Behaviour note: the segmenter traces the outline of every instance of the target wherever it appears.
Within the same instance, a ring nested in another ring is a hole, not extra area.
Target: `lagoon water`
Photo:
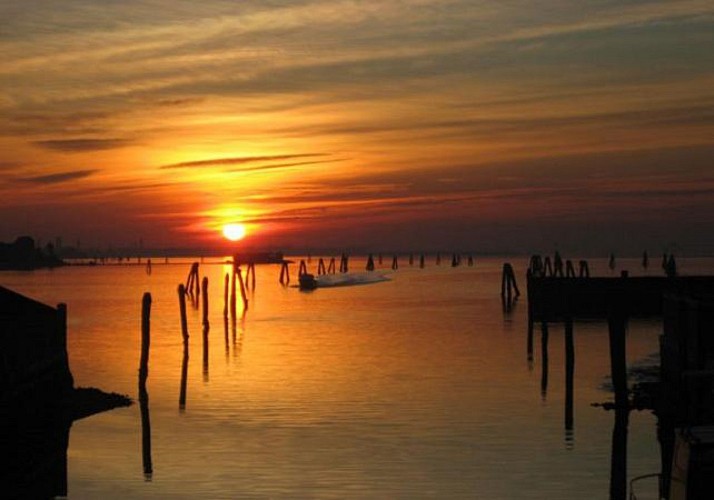
[[[534,363],[529,364],[526,354],[526,297],[522,297],[510,314],[503,314],[500,298],[501,265],[506,258],[478,259],[474,267],[451,268],[446,259],[437,267],[432,256],[423,270],[402,261],[399,271],[388,269],[392,259],[385,259],[381,270],[390,280],[369,285],[300,291],[278,285],[278,265],[257,265],[257,289],[249,293],[249,311],[232,326],[223,322],[223,277],[230,268],[217,262],[201,265],[201,275],[209,277],[210,329],[204,350],[200,310],[189,307],[190,344],[185,409],[178,408],[183,354],[176,287],[186,279],[190,261],[156,262],[150,275],[140,265],[69,267],[47,271],[1,273],[0,284],[47,303],[68,305],[68,351],[76,386],[92,386],[137,397],[137,380],[140,350],[140,311],[142,294],[147,290],[153,297],[148,387],[153,473],[145,477],[142,466],[142,428],[139,404],[76,421],[71,428],[68,452],[68,497],[74,499],[213,498],[280,498],[359,499],[363,498],[536,499],[608,498],[613,414],[590,405],[613,398],[602,386],[609,371],[606,323],[575,323],[575,429],[571,435],[564,431],[564,349],[561,325],[550,328],[548,393],[541,394],[540,336],[536,334]],[[657,472],[660,466],[654,418],[650,412],[632,412],[628,440],[628,477]],[[628,335],[628,362],[640,362],[658,351],[659,322],[632,321]],[[681,259],[678,267],[685,274],[714,273],[714,259]],[[511,259],[523,290],[527,259]],[[639,260],[622,260],[617,267],[640,275]],[[607,261],[590,260],[593,273],[608,276]],[[363,271],[365,260],[352,258],[350,268]],[[651,488],[644,484],[640,498],[651,498]],[[650,274],[661,272],[655,264]]]

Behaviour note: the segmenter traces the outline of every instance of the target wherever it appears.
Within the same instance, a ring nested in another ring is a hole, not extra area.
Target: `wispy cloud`
[[[91,176],[99,170],[97,169],[86,169],[84,170],[76,170],[44,175],[25,177],[21,177],[16,179],[18,182],[41,185],[57,184],[85,178]]]
[[[229,158],[221,158],[183,162],[160,166],[161,169],[191,168],[195,168],[219,166],[233,165],[277,161],[304,158],[321,157],[330,155],[326,153],[302,153],[300,154],[270,155],[262,156],[233,157]],[[256,167],[255,169],[270,169],[270,165],[265,167]]]
[[[95,151],[116,149],[125,147],[133,143],[132,140],[120,138],[100,139],[77,138],[75,139],[66,139],[50,140],[34,141],[33,144],[46,149],[64,152],[76,152]]]

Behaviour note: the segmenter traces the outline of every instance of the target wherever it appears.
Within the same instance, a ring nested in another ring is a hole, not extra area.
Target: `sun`
[[[246,227],[242,224],[231,223],[224,225],[222,231],[225,238],[231,241],[237,241],[243,239],[246,235]]]

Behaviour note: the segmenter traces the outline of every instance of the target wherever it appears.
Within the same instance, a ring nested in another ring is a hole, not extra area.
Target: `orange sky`
[[[219,244],[223,223],[245,223],[249,230],[246,245],[276,248],[398,249],[545,252],[557,247],[579,252],[661,250],[714,254],[714,41],[712,37],[714,6],[708,1],[569,2],[389,1],[364,2],[309,0],[297,2],[75,1],[69,4],[40,0],[29,5],[6,2],[0,7],[0,241],[26,233],[46,241],[58,236],[86,247],[129,246],[141,240],[145,247],[199,247]]]

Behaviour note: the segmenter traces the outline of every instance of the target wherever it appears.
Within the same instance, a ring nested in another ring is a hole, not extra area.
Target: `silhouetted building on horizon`
[[[40,268],[57,267],[65,264],[54,252],[54,246],[50,243],[43,249],[37,248],[34,239],[28,236],[20,236],[12,243],[0,243],[0,270],[30,270]]]

